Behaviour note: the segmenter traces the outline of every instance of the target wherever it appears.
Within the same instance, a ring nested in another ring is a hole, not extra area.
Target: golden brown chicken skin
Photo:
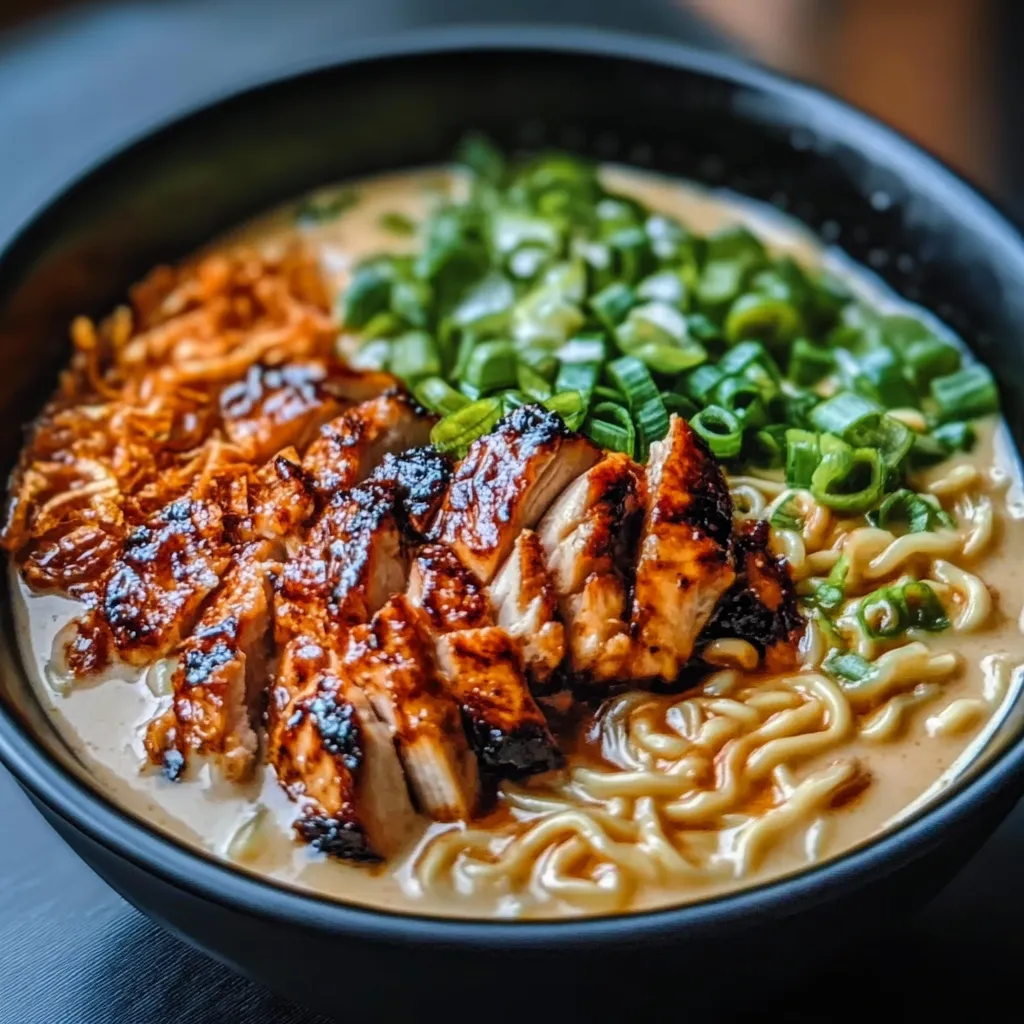
[[[480,798],[480,782],[476,759],[469,747],[462,726],[459,706],[437,679],[432,642],[419,623],[419,613],[401,594],[391,599],[367,625],[353,628],[342,659],[342,671],[364,691],[378,717],[389,726],[407,778],[419,808],[432,819],[447,821],[471,818]]]
[[[182,645],[172,679],[172,705],[165,714],[151,723],[146,735],[146,749],[152,763],[161,765],[169,778],[177,779],[193,755],[212,756],[224,777],[236,782],[250,775],[260,742],[254,726],[267,676],[270,624],[270,574],[274,566],[259,557],[264,553],[257,549],[242,554],[201,616],[196,628]]]
[[[492,432],[474,441],[455,471],[432,532],[432,539],[448,544],[483,583],[489,583],[510,553],[522,529],[534,526],[563,488],[597,461],[600,452],[588,440],[567,429],[559,415],[530,404],[517,409],[499,423]]]
[[[396,854],[418,829],[420,821],[412,804],[401,765],[388,726],[377,717],[364,691],[339,670],[337,656],[310,639],[298,638],[285,647],[272,699],[268,733],[268,757],[282,786],[302,808],[293,826],[298,837],[329,856],[360,862],[378,861]]]
[[[673,415],[667,437],[652,445],[647,471],[648,503],[638,550],[631,621],[635,649],[629,665],[632,678],[674,683],[690,657],[697,639],[720,599],[736,579],[729,548],[732,525],[732,502],[722,471],[706,446],[683,419]]]
[[[323,426],[306,451],[303,460],[303,467],[312,479],[317,493],[325,499],[366,479],[385,455],[424,445],[429,441],[430,430],[436,420],[406,395],[396,391],[362,403]]]
[[[701,638],[705,642],[722,638],[738,638],[750,642],[763,654],[765,666],[772,671],[783,671],[796,666],[799,644],[806,624],[799,610],[795,586],[784,561],[770,552],[770,528],[766,521],[746,521],[736,525],[733,540],[733,555],[738,576],[736,581],[720,601]]]
[[[148,521],[132,530],[124,540],[119,554],[99,587],[96,603],[77,624],[63,654],[68,667],[77,677],[99,673],[115,660],[140,667],[169,654],[192,629],[205,599],[213,592],[231,562],[221,509],[216,503],[182,498],[167,505]]]

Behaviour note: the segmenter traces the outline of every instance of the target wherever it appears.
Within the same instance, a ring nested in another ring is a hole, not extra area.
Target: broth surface
[[[791,783],[831,769],[838,756],[856,759],[871,782],[786,824],[754,855],[740,825],[715,832],[714,870],[669,885],[641,884],[618,909],[638,909],[687,902],[799,870],[871,839],[916,806],[937,796],[979,752],[1018,693],[1024,666],[1021,620],[1024,591],[1020,578],[1019,552],[1024,550],[1024,518],[1020,466],[1003,422],[979,423],[979,443],[971,455],[958,455],[913,481],[918,490],[946,486],[945,502],[970,518],[985,501],[992,505],[992,536],[985,550],[967,562],[991,590],[993,609],[985,627],[975,632],[951,632],[926,638],[931,657],[952,651],[959,665],[907,707],[899,735],[881,742],[859,735],[800,760]],[[500,884],[460,886],[458,872],[437,885],[424,883],[423,858],[438,836],[460,827],[431,823],[407,855],[380,868],[355,867],[326,859],[293,840],[290,825],[296,811],[266,766],[244,787],[216,780],[206,767],[185,783],[171,783],[157,773],[142,772],[144,726],[167,701],[152,694],[144,674],[78,683],[66,693],[47,668],[57,633],[80,608],[69,598],[32,595],[12,569],[22,653],[38,691],[67,740],[112,799],[181,840],[230,859],[243,868],[328,897],[400,911],[455,916],[550,916],[608,909],[601,901],[582,906],[529,886],[518,892]],[[415,240],[387,231],[381,215],[395,213],[421,220],[436,195],[458,190],[460,182],[444,170],[431,170],[383,176],[353,186],[357,201],[333,220],[297,227],[292,205],[246,226],[216,245],[245,241],[272,248],[290,241],[298,231],[319,253],[324,272],[335,287],[343,287],[353,264],[366,255],[412,247]],[[658,176],[612,167],[604,171],[607,182],[702,233],[736,222],[748,225],[778,253],[789,253],[805,264],[825,263],[842,273],[849,286],[876,305],[906,311],[873,278],[827,251],[773,212],[736,197],[707,193]],[[645,696],[639,705],[659,729],[685,698]],[[530,800],[552,798],[539,783],[520,789],[519,816]],[[779,694],[778,682],[761,675],[755,686]],[[757,488],[769,502],[781,487],[768,481]],[[721,677],[706,699],[730,693]],[[258,830],[259,844],[243,841]],[[915,691],[913,679],[900,692]]]

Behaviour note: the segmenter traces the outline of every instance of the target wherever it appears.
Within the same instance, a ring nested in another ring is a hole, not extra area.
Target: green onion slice
[[[447,415],[432,428],[430,438],[432,444],[441,451],[453,453],[457,457],[463,457],[472,441],[492,430],[503,414],[503,407],[501,399],[497,397],[488,397],[469,403],[462,408]]]
[[[738,455],[742,447],[742,424],[735,414],[720,406],[708,405],[690,420],[691,427],[707,444],[712,453],[719,459],[730,459]]]

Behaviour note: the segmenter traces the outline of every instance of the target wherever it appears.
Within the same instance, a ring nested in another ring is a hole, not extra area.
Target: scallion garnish
[[[886,496],[902,492],[907,468],[934,464],[974,443],[970,420],[996,410],[998,394],[989,372],[974,364],[964,365],[960,349],[922,319],[873,311],[830,277],[773,254],[745,227],[733,227],[700,238],[672,217],[607,189],[595,164],[560,152],[511,161],[489,142],[475,136],[461,146],[458,159],[469,179],[463,195],[442,200],[419,226],[400,214],[382,214],[382,228],[418,237],[416,252],[374,257],[355,267],[338,306],[343,328],[360,336],[354,363],[390,370],[408,384],[424,404],[445,418],[437,429],[444,445],[460,451],[470,435],[502,409],[528,402],[545,403],[602,444],[643,460],[674,414],[685,417],[718,456],[738,466],[786,467],[787,482],[846,515],[876,510],[880,520],[901,515],[914,530],[924,512],[904,494],[882,509]],[[307,205],[307,221],[333,217],[351,200],[345,191]],[[895,408],[920,410],[920,419],[935,429],[918,433],[887,413]]]

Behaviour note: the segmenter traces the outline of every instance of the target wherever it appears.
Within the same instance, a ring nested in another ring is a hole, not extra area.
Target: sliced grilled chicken
[[[733,552],[738,578],[719,603],[700,640],[707,641],[722,638],[737,638],[749,641],[762,652],[766,666],[773,671],[783,671],[796,665],[799,643],[805,624],[798,607],[796,590],[784,561],[776,557],[769,549],[770,531],[766,521],[744,521],[736,525],[733,540]]]
[[[313,361],[277,366],[253,365],[242,380],[225,388],[219,398],[226,436],[249,460],[259,462],[288,446],[304,447],[315,435],[320,426],[340,413],[343,406],[327,387],[328,370],[323,362]]]
[[[500,627],[487,627],[435,635],[438,663],[449,691],[461,705],[470,740],[483,766],[499,776],[514,778],[545,772],[561,766],[563,759],[542,712],[530,693],[523,673],[518,644]]]
[[[430,639],[419,629],[417,612],[401,594],[391,599],[367,625],[353,628],[343,659],[342,672],[363,689],[379,718],[390,726],[406,775],[420,809],[436,820],[465,820],[473,815],[479,800],[480,783],[476,760],[463,731],[459,706],[438,682]]]
[[[697,638],[736,576],[728,553],[732,522],[732,501],[720,468],[703,442],[683,419],[673,415],[666,438],[652,445],[647,471],[648,504],[637,559],[631,627],[637,647],[629,662],[632,678],[674,682],[691,655]]]
[[[183,644],[172,679],[173,701],[166,720],[157,719],[147,731],[146,745],[151,761],[162,765],[168,777],[177,778],[193,754],[214,756],[224,777],[236,782],[250,774],[258,747],[258,736],[253,726],[263,685],[267,682],[270,620],[270,564],[259,557],[259,551],[242,554],[205,610],[193,632]]]
[[[215,503],[182,498],[165,506],[147,521],[130,532],[101,586],[97,603],[75,626],[63,653],[67,668],[78,676],[96,674],[116,659],[131,665],[145,665],[171,652],[194,625],[203,602],[217,586],[230,561],[221,508]]]
[[[315,637],[336,636],[351,626],[367,622],[391,595],[405,589],[407,562],[395,513],[396,497],[395,487],[377,482],[370,482],[336,495],[310,528],[306,542],[283,567],[275,600],[275,635],[279,644],[303,634]]]
[[[386,454],[370,479],[394,484],[397,490],[401,517],[406,530],[415,540],[425,537],[446,491],[454,467],[450,457],[429,446],[406,450],[398,454]]]
[[[338,671],[335,657],[309,640],[295,640],[284,651],[274,695],[268,734],[268,759],[289,796],[303,807],[293,826],[299,837],[330,856],[353,861],[376,861],[393,855],[407,843],[421,822],[412,806],[401,765],[388,726],[377,718],[364,691]]]
[[[491,583],[489,590],[491,600],[497,612],[497,623],[520,644],[524,663],[531,680],[539,684],[546,683],[565,655],[565,632],[562,622],[557,619],[557,603],[555,591],[545,563],[545,554],[537,533],[527,529],[520,534],[510,555]]]
[[[501,421],[492,432],[474,441],[464,459],[458,464],[431,534],[432,539],[448,544],[483,583],[489,583],[510,553],[520,532],[535,525],[561,490],[598,460],[599,452],[590,442],[566,428],[560,416],[536,405],[519,407]]]
[[[407,595],[411,603],[425,614],[431,629],[439,634],[494,625],[495,621],[487,591],[450,549],[443,545],[431,544],[422,547],[417,551],[411,565]]]
[[[311,519],[315,511],[312,482],[301,466],[301,460],[294,446],[283,450],[261,468],[256,475],[258,487],[253,503],[253,531],[256,536],[271,541],[281,541],[296,546],[300,527]]]
[[[305,453],[302,466],[310,475],[319,494],[325,498],[360,483],[386,455],[427,444],[434,419],[405,395],[395,392],[364,402],[323,426]]]
[[[613,452],[567,488],[549,509],[537,529],[568,633],[570,667],[575,675],[601,681],[630,675],[626,664],[632,649],[628,621],[629,614],[628,591],[631,583],[637,538],[644,510],[646,486],[643,469],[625,455]]]

